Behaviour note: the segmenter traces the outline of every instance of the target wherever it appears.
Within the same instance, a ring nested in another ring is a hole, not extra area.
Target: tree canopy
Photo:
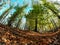
[[[54,31],[56,28],[60,27],[60,16],[59,13],[60,13],[60,10],[56,6],[60,6],[59,4],[55,3],[48,2],[47,0],[39,0],[39,1],[34,1],[34,0],[32,0],[32,7],[31,7],[32,9],[26,14],[26,12],[23,11],[27,8],[28,4],[25,4],[22,6],[17,5],[17,6],[12,6],[11,4],[10,7],[6,9],[0,16],[0,23],[4,24],[4,25],[7,25],[11,27],[15,27],[23,30],[32,30],[37,32],[42,32],[43,33],[43,32],[47,32],[48,31],[49,32],[49,31]],[[13,14],[9,14],[9,13],[12,9],[15,9],[15,12]],[[4,4],[6,4],[6,2],[1,4],[2,8]],[[8,15],[9,14],[9,15]]]

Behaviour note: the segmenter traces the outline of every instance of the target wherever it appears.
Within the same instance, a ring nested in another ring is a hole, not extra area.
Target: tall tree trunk
[[[10,18],[10,20],[8,22],[8,26],[11,26],[12,22],[14,22],[18,15],[19,14],[15,12]]]
[[[57,26],[54,20],[52,18],[52,22],[54,25],[56,29],[57,27]]]
[[[35,20],[35,30],[33,31],[37,32],[37,17]]]
[[[52,21],[54,28],[53,32],[57,31],[57,26],[54,20],[52,18],[51,22]]]
[[[16,26],[17,27],[19,27],[21,20],[20,18]]]

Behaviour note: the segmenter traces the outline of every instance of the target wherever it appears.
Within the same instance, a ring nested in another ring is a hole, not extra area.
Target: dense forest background
[[[30,1],[26,0],[18,0],[20,1],[16,0],[0,0],[0,23],[4,25],[7,25],[14,28],[18,28],[22,30],[32,30],[33,31],[42,33],[52,31],[54,32],[55,30],[56,29],[60,27],[60,5],[59,1],[55,0],[51,1],[53,0],[28,0]]]

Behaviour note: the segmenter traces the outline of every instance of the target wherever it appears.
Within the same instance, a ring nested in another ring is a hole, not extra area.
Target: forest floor
[[[55,32],[45,33],[44,34],[31,31],[26,30],[28,31],[26,31],[20,30],[16,28],[11,28],[7,26],[0,24],[0,45],[60,45],[60,29],[56,29],[59,30]]]

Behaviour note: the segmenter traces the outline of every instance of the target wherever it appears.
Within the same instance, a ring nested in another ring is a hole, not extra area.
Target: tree
[[[33,5],[33,10],[29,11],[31,12],[26,16],[28,19],[31,19],[35,21],[35,29],[34,29],[37,33],[37,28],[38,20],[39,16],[42,20],[43,19],[43,15],[41,14],[43,14],[45,10],[41,9],[44,8],[42,5]],[[41,17],[42,15],[42,19]]]
[[[17,28],[20,22],[21,22],[21,18],[22,18],[24,14],[24,10],[27,6],[28,5],[18,6],[20,5],[14,6],[13,6],[9,4],[10,7],[5,10],[0,17],[0,22],[3,24],[7,23],[5,22],[4,21],[7,16],[9,17],[8,20],[6,19],[9,26],[11,26],[13,22],[14,24],[15,22],[16,21],[17,21],[16,24],[17,22],[16,26]],[[11,17],[8,16],[8,15],[11,11],[13,9],[17,10],[12,14],[10,14]],[[7,2],[4,0],[5,4]],[[18,19],[18,20],[15,19],[19,18]]]
[[[60,19],[60,15],[58,14],[59,12],[60,11],[56,9],[58,8],[56,8],[54,3],[50,3],[46,1],[48,0],[43,0],[44,5],[43,3],[43,5],[49,9]]]
[[[45,30],[46,31],[46,30],[51,30],[53,26],[53,28],[56,28],[57,26],[54,20],[52,19],[52,23],[50,19],[51,19],[51,18],[53,16],[54,18],[57,17],[58,15],[57,15],[59,11],[56,9],[56,7],[54,6],[54,4],[51,4],[51,3],[47,2],[45,0],[43,1],[43,4],[39,4],[37,3],[37,4],[33,5],[33,9],[28,13],[28,15],[26,15],[26,17],[30,24],[30,25],[33,25],[28,27],[29,27],[35,26],[33,27],[34,31],[36,31],[37,32],[39,28],[42,30]],[[47,29],[44,27],[47,26]],[[50,14],[50,13],[52,13]],[[31,23],[33,23],[31,24]],[[54,26],[56,26],[54,27]],[[40,27],[38,28],[38,27]],[[49,4],[48,4],[49,3]],[[49,20],[50,20],[50,21]],[[35,29],[34,29],[35,28]],[[50,29],[49,29],[50,28]]]
[[[21,17],[24,15],[21,15],[23,11],[27,6],[28,5],[25,5],[21,7],[17,6],[16,8],[16,12],[13,12],[15,13],[11,16],[9,22],[8,20],[8,24],[10,27],[12,23],[18,18],[19,18],[17,24],[17,26],[15,27],[17,27],[21,19]]]
[[[23,16],[26,17],[26,22],[25,26],[28,27],[29,30],[34,30],[36,32],[41,32],[39,31],[46,32],[55,28],[56,28],[58,23],[56,23],[60,21],[55,21],[54,18],[58,17],[59,18],[60,17],[58,13],[59,13],[59,9],[58,11],[57,8],[56,8],[54,3],[47,2],[47,0],[39,0],[43,2],[44,3],[38,3],[40,2],[35,3],[37,2],[32,2],[32,10],[31,8],[30,12],[27,12],[29,13],[25,15],[24,10],[27,6],[28,5],[25,5],[21,7],[18,6],[14,7],[12,6],[9,8],[4,12],[3,13],[0,17],[0,21],[4,20],[9,12],[10,12],[10,11],[13,7],[16,11],[10,16],[12,17],[9,17],[8,24],[8,26],[14,26],[12,27],[16,26],[14,27],[19,28],[21,24],[21,21]],[[51,17],[52,17],[52,18],[51,19]],[[58,20],[58,19],[57,18],[57,20]],[[55,24],[56,24],[56,25],[55,26]],[[21,25],[21,27],[22,27],[22,26]],[[21,28],[20,27],[20,29],[21,29]]]
[[[14,7],[12,6],[10,7],[4,12],[3,13],[0,17],[0,21],[2,18],[4,19],[12,8]]]

